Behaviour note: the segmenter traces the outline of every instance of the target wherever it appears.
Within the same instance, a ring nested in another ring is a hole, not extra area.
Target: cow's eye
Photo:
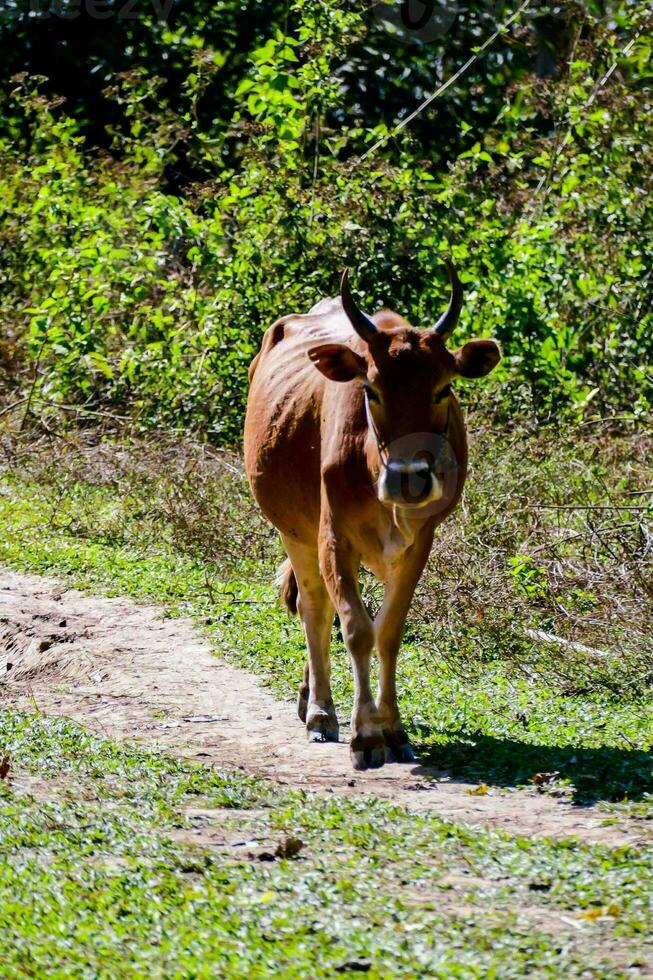
[[[365,384],[364,388],[369,402],[375,402],[379,403],[380,399],[376,392],[369,386]]]
[[[451,386],[447,385],[446,387],[438,392],[434,396],[434,401],[437,405],[439,403],[451,395]]]

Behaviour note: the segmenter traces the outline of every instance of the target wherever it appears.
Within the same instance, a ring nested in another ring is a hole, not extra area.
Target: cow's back
[[[319,520],[320,496],[320,422],[326,381],[307,356],[309,348],[328,343],[349,343],[355,348],[359,343],[344,314],[339,300],[322,300],[309,314],[286,316],[274,324],[265,332],[260,351],[250,367],[250,384],[244,434],[245,464],[252,491],[264,513],[283,533],[307,542],[316,537]]]

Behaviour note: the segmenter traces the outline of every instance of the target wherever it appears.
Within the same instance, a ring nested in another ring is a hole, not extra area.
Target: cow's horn
[[[340,290],[341,299],[344,311],[357,334],[365,341],[369,343],[378,331],[376,326],[372,320],[358,308],[350,292],[348,278],[349,274],[348,269],[344,269],[342,274]]]
[[[436,323],[433,329],[436,334],[445,339],[452,333],[456,325],[461,311],[463,298],[463,289],[454,266],[450,259],[446,257],[445,262],[448,270],[451,286],[451,298],[447,309],[441,316]]]

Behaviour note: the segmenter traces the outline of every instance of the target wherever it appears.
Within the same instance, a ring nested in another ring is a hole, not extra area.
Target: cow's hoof
[[[350,745],[350,754],[354,770],[362,771],[373,768],[379,768],[383,766],[386,760],[386,748],[382,738],[376,735],[372,736],[355,736]]]
[[[384,738],[387,762],[407,763],[415,761],[415,756],[405,731],[401,729],[395,732],[384,730],[383,734]]]
[[[386,746],[386,761],[393,763],[409,763],[415,761],[415,755],[409,741],[400,745]]]
[[[308,741],[312,743],[339,742],[339,730],[338,726],[331,726],[318,729],[310,729],[307,731],[308,737]]]
[[[313,743],[334,742],[338,742],[339,738],[339,729],[338,720],[334,709],[317,709],[313,708],[308,712],[307,723],[307,734],[309,742]]]

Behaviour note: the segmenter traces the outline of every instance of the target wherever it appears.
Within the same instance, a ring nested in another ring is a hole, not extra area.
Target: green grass
[[[532,780],[536,773],[556,774],[538,790],[566,795],[576,803],[602,801],[636,807],[637,816],[653,815],[653,711],[650,697],[624,698],[603,689],[582,693],[555,688],[537,675],[511,672],[500,660],[488,661],[482,670],[465,680],[427,642],[407,642],[400,665],[402,712],[423,758],[456,776],[493,785],[523,787],[535,793]],[[304,645],[300,625],[279,607],[273,588],[258,581],[256,576],[221,581],[222,565],[195,559],[177,547],[160,515],[147,508],[145,495],[121,495],[110,485],[100,486],[79,480],[67,483],[55,493],[49,484],[25,484],[7,476],[0,484],[0,523],[12,531],[0,540],[0,561],[28,571],[65,574],[73,585],[160,602],[172,613],[189,613],[205,628],[222,655],[264,677],[280,697],[293,697],[303,671]],[[351,701],[351,673],[341,641],[334,644],[334,690],[341,717],[346,720]],[[254,567],[252,560],[243,560],[241,575]]]
[[[643,851],[524,840],[460,827],[429,815],[411,815],[387,803],[310,797],[302,792],[281,792],[259,781],[228,775],[93,736],[67,721],[6,711],[0,717],[0,747],[10,755],[13,775],[39,773],[37,796],[19,790],[21,779],[0,782],[0,927],[3,938],[3,976],[287,976],[354,976],[363,968],[369,976],[511,977],[532,976],[621,976],[651,958],[653,863]],[[235,831],[228,842],[189,844],[174,837],[197,827],[198,807],[211,827]],[[255,841],[277,842],[295,836],[305,845],[295,859],[257,860]]]
[[[312,797],[99,738],[66,721],[6,711],[0,715],[0,755],[9,754],[15,782],[0,781],[0,933],[3,938],[3,976],[189,976],[262,977],[393,976],[488,977],[631,976],[653,958],[653,860],[645,847],[611,848],[527,840],[465,827],[378,801]],[[165,508],[147,476],[116,479],[96,462],[69,465],[61,457],[56,474],[14,467],[0,478],[0,563],[30,572],[64,575],[72,586],[160,603],[171,613],[193,615],[223,656],[265,678],[279,697],[292,697],[302,672],[304,649],[300,625],[280,608],[270,581],[278,553],[239,494]],[[605,821],[653,817],[651,700],[603,685],[571,687],[534,656],[525,666],[479,648],[479,668],[466,674],[425,634],[413,627],[401,659],[402,708],[423,755],[456,777],[532,793],[535,772],[558,773],[541,788],[580,803],[600,801]],[[333,660],[335,694],[343,718],[351,705],[351,673],[336,629]],[[297,858],[262,861],[256,857],[291,835],[305,844]],[[207,556],[206,536],[213,520],[219,521]]]

